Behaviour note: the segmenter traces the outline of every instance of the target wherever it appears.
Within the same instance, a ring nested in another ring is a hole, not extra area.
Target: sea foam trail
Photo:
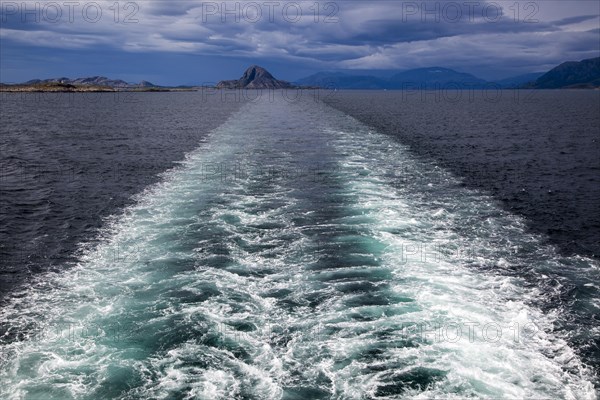
[[[277,96],[252,102],[212,134],[205,145],[188,155],[180,167],[165,174],[163,182],[142,192],[136,205],[110,224],[100,245],[88,252],[74,269],[41,278],[0,313],[5,332],[0,363],[0,397],[13,399],[164,398],[351,399],[413,397],[420,398],[596,398],[590,374],[564,339],[551,330],[556,315],[544,313],[529,300],[545,294],[526,287],[521,279],[471,265],[510,264],[513,253],[539,247],[537,239],[526,234],[521,220],[500,210],[491,198],[461,188],[455,179],[437,167],[413,159],[405,148],[327,106],[305,98],[291,103]],[[556,256],[549,248],[537,253],[540,268],[551,268]],[[468,223],[472,230],[458,229]]]

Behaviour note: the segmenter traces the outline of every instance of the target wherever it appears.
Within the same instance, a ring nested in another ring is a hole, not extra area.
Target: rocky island
[[[295,86],[286,81],[278,80],[265,69],[256,65],[252,65],[246,70],[241,78],[237,80],[225,80],[218,83],[216,87],[220,89],[282,89],[295,88]]]
[[[101,76],[94,76],[92,77],[80,78],[72,79],[64,77],[47,79],[43,80],[37,79],[18,84],[4,84],[0,83],[0,92],[114,92],[118,91],[147,92],[178,91],[184,91],[197,90],[193,87],[164,87],[155,85],[147,81],[142,81],[139,83],[129,83],[119,79],[111,79]]]

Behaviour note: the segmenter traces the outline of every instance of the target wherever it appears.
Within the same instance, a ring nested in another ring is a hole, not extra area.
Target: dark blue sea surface
[[[246,101],[200,93],[136,93],[134,106],[116,105],[104,99],[92,105],[79,105],[73,121],[66,122],[73,110],[58,110],[55,104],[19,105],[17,98],[3,98],[2,113],[2,242],[10,261],[18,248],[26,254],[40,242],[67,259],[51,262],[26,256],[26,263],[2,261],[5,293],[0,319],[0,397],[11,399],[149,399],[380,399],[403,398],[597,398],[600,279],[598,260],[584,251],[561,247],[524,212],[510,208],[501,194],[491,189],[486,180],[451,167],[452,160],[480,161],[476,165],[503,164],[505,156],[525,157],[523,135],[500,133],[504,124],[516,125],[512,103],[466,105],[463,115],[453,104],[401,104],[402,92],[381,95],[367,92],[329,93],[326,103],[311,94],[292,100],[277,92]],[[584,108],[597,97],[578,91],[585,101],[567,91],[541,95],[548,105],[522,115],[522,126],[547,128],[535,131],[543,155],[564,147],[557,125],[546,123],[559,110],[565,110],[564,126],[578,122],[580,135],[570,134],[571,147],[593,151],[591,133],[598,116],[572,114],[574,102]],[[68,179],[40,171],[41,180],[22,173],[15,162],[22,159],[74,167],[78,173]],[[580,173],[589,176],[597,160],[573,150],[572,162]],[[434,152],[443,140],[455,155],[443,159]],[[525,170],[509,179],[520,177],[526,190],[534,190]],[[118,179],[88,178],[113,173],[116,164]],[[62,200],[61,208],[45,204],[49,201]],[[455,139],[448,137],[434,129],[447,129]],[[415,143],[434,150],[424,154]],[[538,184],[539,199],[548,188]],[[526,165],[513,161],[510,170]]]
[[[224,103],[218,98],[192,93],[122,93],[2,93],[0,112],[0,281],[0,297],[34,274],[52,269],[60,271],[64,265],[77,261],[78,245],[95,237],[106,219],[133,202],[132,196],[160,179],[159,174],[172,167],[205,139],[207,133],[221,124],[242,105],[240,101]]]
[[[421,157],[432,159],[461,178],[466,186],[484,190],[503,202],[507,210],[525,216],[530,229],[543,235],[565,255],[588,255],[600,260],[600,90],[505,90],[471,91],[431,90],[427,91],[339,91],[326,97],[325,101],[329,104],[409,146],[412,152]]]

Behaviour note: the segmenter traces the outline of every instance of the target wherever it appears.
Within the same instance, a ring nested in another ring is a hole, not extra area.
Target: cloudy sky
[[[563,1],[467,0],[455,1],[350,1],[323,2],[256,1],[226,2],[149,0],[132,2],[112,1],[0,1],[0,82],[20,82],[35,78],[70,77],[102,75],[134,82],[144,79],[157,84],[169,85],[210,83],[223,79],[238,78],[248,64],[261,64],[281,79],[294,80],[322,70],[403,70],[412,68],[438,66],[451,68],[489,79],[547,70],[562,62],[600,56],[600,0]]]

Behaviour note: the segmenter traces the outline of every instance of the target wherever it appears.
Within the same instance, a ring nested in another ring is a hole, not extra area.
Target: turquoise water
[[[329,106],[307,99],[290,102],[278,97],[248,102],[177,167],[163,174],[159,182],[138,195],[136,204],[107,222],[99,246],[81,245],[85,254],[71,270],[41,275],[0,313],[13,339],[3,343],[0,359],[0,397],[12,399],[149,399],[234,399],[507,398],[596,399],[593,371],[585,366],[554,323],[562,316],[537,308],[535,300],[548,294],[516,276],[497,274],[492,266],[534,259],[539,274],[559,268],[576,268],[593,283],[599,268],[590,259],[562,257],[526,230],[522,219],[502,210],[492,197],[464,188],[457,178],[433,164],[414,158],[404,147]]]

